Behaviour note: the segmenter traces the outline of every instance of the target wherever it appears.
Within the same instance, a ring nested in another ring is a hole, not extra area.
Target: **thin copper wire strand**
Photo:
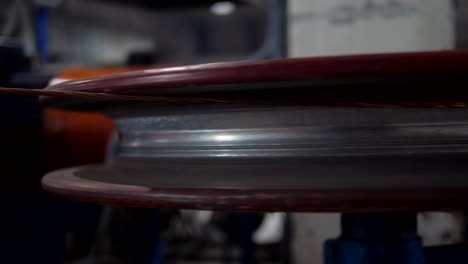
[[[173,103],[214,103],[237,104],[264,104],[262,105],[271,104],[292,104],[291,102],[281,101],[272,101],[250,100],[224,99],[191,97],[169,96],[155,96],[133,95],[116,94],[72,91],[60,91],[36,89],[10,88],[4,88],[0,87],[0,94],[8,94],[29,95],[40,96],[63,97],[84,98],[88,99],[105,100],[134,101],[150,102]]]
[[[412,101],[408,102],[403,101],[397,102],[369,102],[357,101],[335,102],[324,102],[316,101],[306,102],[288,101],[266,100],[227,99],[191,97],[173,96],[156,96],[132,95],[88,92],[74,91],[60,91],[37,89],[13,88],[8,88],[0,87],[0,94],[10,94],[40,96],[61,97],[84,98],[98,100],[136,101],[145,102],[168,103],[194,103],[198,104],[209,103],[229,104],[260,105],[296,106],[320,106],[343,107],[357,107],[380,108],[415,108],[419,107],[438,108],[468,108],[468,102],[455,101],[451,102],[425,101],[417,102]]]

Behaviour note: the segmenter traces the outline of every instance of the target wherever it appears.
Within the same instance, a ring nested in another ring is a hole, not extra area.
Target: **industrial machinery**
[[[118,132],[108,163],[70,168],[49,173],[42,180],[43,187],[51,193],[76,200],[107,204],[145,207],[223,210],[266,211],[343,212],[343,236],[327,243],[325,253],[326,263],[446,263],[447,258],[463,251],[464,246],[441,249],[423,250],[415,229],[415,212],[426,210],[457,210],[466,208],[468,182],[466,160],[468,152],[468,94],[463,87],[467,82],[468,52],[411,53],[272,60],[211,64],[150,70],[70,81],[51,86],[46,90],[81,97],[65,98],[51,97],[41,98],[47,107],[104,113],[115,121]],[[458,257],[450,263],[464,263],[464,257]]]

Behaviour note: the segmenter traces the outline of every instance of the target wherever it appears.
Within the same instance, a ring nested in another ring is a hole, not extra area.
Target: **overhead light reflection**
[[[235,140],[235,136],[234,135],[224,134],[220,134],[222,135],[217,135],[213,136],[213,138],[215,141],[222,142],[232,141]]]

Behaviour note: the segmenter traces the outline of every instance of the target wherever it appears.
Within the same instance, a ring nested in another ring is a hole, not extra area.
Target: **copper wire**
[[[468,107],[468,102],[452,101],[448,102],[430,101],[412,101],[384,102],[380,101],[376,102],[371,101],[367,102],[360,101],[330,102],[312,101],[308,102],[298,101],[280,101],[267,99],[263,100],[229,99],[195,97],[179,96],[157,96],[135,95],[116,94],[92,92],[34,89],[16,88],[8,88],[0,87],[0,94],[30,95],[35,96],[63,97],[80,98],[86,99],[103,100],[131,101],[165,103],[186,103],[203,104],[210,103],[229,104],[252,105],[275,105],[298,106],[320,106],[343,107],[359,107],[382,108],[396,108],[400,107],[411,108],[421,107],[440,108],[464,108]]]

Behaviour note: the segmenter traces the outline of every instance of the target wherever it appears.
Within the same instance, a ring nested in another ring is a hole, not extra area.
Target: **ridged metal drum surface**
[[[82,167],[52,172],[43,179],[43,186],[51,192],[68,197],[87,201],[138,206],[214,209],[309,211],[411,210],[464,208],[468,197],[468,119],[467,96],[461,87],[467,83],[468,54],[457,52],[436,52],[299,59],[215,64],[154,70],[68,82],[49,89],[148,95],[195,96],[228,100],[232,98],[264,100],[263,105],[210,103],[197,104],[177,103],[75,101],[45,99],[48,106],[101,112],[113,118],[118,128],[119,136],[113,159],[109,164]],[[279,100],[286,100],[292,104],[274,104]],[[356,102],[363,102],[362,107],[356,107]]]

